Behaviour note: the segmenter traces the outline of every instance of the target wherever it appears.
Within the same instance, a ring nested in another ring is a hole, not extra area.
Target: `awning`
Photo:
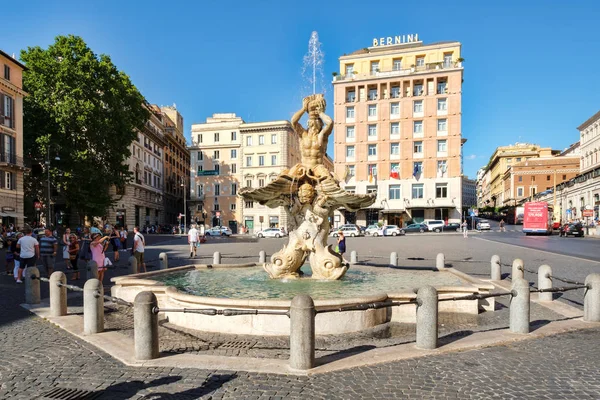
[[[457,206],[455,205],[438,205],[440,206],[432,205],[423,205],[421,206],[407,206],[406,209],[433,209],[452,208],[457,208]]]
[[[394,214],[398,213],[399,214],[406,213],[406,210],[402,209],[384,209],[380,211],[383,214]]]
[[[12,212],[0,212],[0,216],[3,217],[9,217],[14,218],[25,219],[24,215],[17,215],[16,213]]]

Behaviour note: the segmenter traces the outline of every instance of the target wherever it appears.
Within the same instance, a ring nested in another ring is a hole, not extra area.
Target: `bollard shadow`
[[[535,320],[530,322],[530,332],[533,332],[548,324],[552,322],[552,321],[545,319],[543,320]]]
[[[368,351],[377,347],[373,345],[362,345],[338,351],[334,353],[320,357],[315,360],[316,365],[323,365],[346,358]]]
[[[510,277],[510,273],[505,273],[501,274],[501,280],[504,280]]]
[[[146,383],[146,382],[139,380],[121,382],[110,386],[104,389],[100,399],[115,399],[113,400],[128,399],[136,395],[139,391],[150,388],[164,385],[168,385],[179,381],[183,378],[180,376],[169,376],[156,379]]]

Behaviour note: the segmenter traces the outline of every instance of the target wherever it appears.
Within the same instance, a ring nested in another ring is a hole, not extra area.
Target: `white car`
[[[429,221],[425,221],[425,223],[428,227],[428,231],[440,232],[443,228],[445,226],[445,222],[442,220],[427,220]]]
[[[350,236],[351,237],[361,236],[363,234],[357,226],[345,226],[338,229],[334,229],[331,233],[330,236],[335,237],[339,237],[338,232],[340,232],[341,231],[344,235],[346,237]]]
[[[206,230],[205,233],[206,236],[230,236],[232,233],[231,229],[227,227],[223,226],[220,227],[218,226]]]
[[[479,220],[476,227],[477,227],[478,230],[490,230],[491,228],[489,221],[485,220]]]
[[[374,233],[373,232],[373,236],[397,236],[402,234],[401,229],[396,225],[384,225],[384,226]]]
[[[287,233],[280,228],[268,228],[257,233],[257,237],[261,238],[265,238],[270,237],[279,238],[285,236],[287,236]]]
[[[372,225],[370,225],[366,228],[365,233],[365,235],[369,236],[379,231],[380,227],[376,224]]]

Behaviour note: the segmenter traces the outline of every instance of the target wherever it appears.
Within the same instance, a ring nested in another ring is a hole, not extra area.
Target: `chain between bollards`
[[[347,306],[335,308],[331,308],[323,310],[316,310],[316,314],[335,312],[358,311],[373,309],[378,309],[396,306],[407,304],[417,304],[417,299],[400,302],[381,302],[367,303],[351,306]]]
[[[190,313],[206,315],[212,316],[221,315],[226,316],[249,315],[278,315],[289,316],[289,311],[256,310],[258,309],[247,310],[239,309],[194,309],[188,308],[174,309],[154,307],[152,310],[153,313],[157,314],[161,312],[175,312]]]
[[[499,293],[493,293],[481,294],[477,293],[458,297],[438,299],[439,302],[448,301],[474,300],[478,300],[495,297],[508,296],[514,296],[513,292],[503,292]]]

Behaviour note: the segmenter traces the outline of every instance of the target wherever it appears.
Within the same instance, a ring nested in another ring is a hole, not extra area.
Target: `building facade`
[[[298,139],[289,121],[267,121],[269,122],[247,123],[242,124],[240,128],[241,137],[242,173],[242,187],[250,187],[254,188],[263,187],[276,178],[282,170],[289,168],[300,162],[300,152]],[[266,228],[287,227],[287,215],[283,207],[272,208],[250,201],[239,199],[239,205],[242,210],[243,225],[248,232],[252,233]]]
[[[164,222],[167,224],[178,224],[182,222],[179,218],[180,214],[188,215],[187,204],[187,198],[189,198],[190,188],[190,152],[187,147],[186,140],[184,134],[184,123],[183,118],[177,109],[175,105],[171,106],[161,106],[160,109],[163,115],[163,120],[165,140],[166,144],[164,150],[164,193],[163,197],[164,207]],[[188,216],[187,223],[191,220]]]
[[[0,219],[3,224],[12,224],[16,227],[23,227],[25,223],[24,214],[24,188],[23,184],[24,170],[23,147],[23,99],[27,94],[23,91],[22,76],[26,67],[14,58],[0,50]]]
[[[334,158],[336,175],[341,178],[345,190],[361,194],[377,192],[377,200],[372,206],[356,213],[342,210],[336,224],[349,223],[367,225],[381,221],[390,224],[402,225],[409,221],[421,222],[426,219],[442,219],[459,222],[462,210],[461,146],[463,142],[461,130],[461,112],[463,68],[460,42],[445,42],[425,44],[410,35],[410,42],[393,44],[394,40],[374,41],[373,46],[339,57],[340,75],[334,76]]]
[[[465,212],[470,208],[477,207],[477,181],[473,179],[470,179],[466,176],[462,176],[462,201],[463,217],[465,216]]]
[[[144,104],[150,113],[150,117],[144,126],[143,130],[137,132],[137,139],[130,144],[132,154],[128,161],[129,169],[133,175],[133,180],[121,188],[111,188],[111,194],[116,200],[115,206],[108,210],[107,219],[108,223],[120,226],[126,225],[130,230],[135,226],[157,225],[165,223],[163,196],[164,172],[164,150],[166,143],[163,115],[159,107],[148,104]]]

